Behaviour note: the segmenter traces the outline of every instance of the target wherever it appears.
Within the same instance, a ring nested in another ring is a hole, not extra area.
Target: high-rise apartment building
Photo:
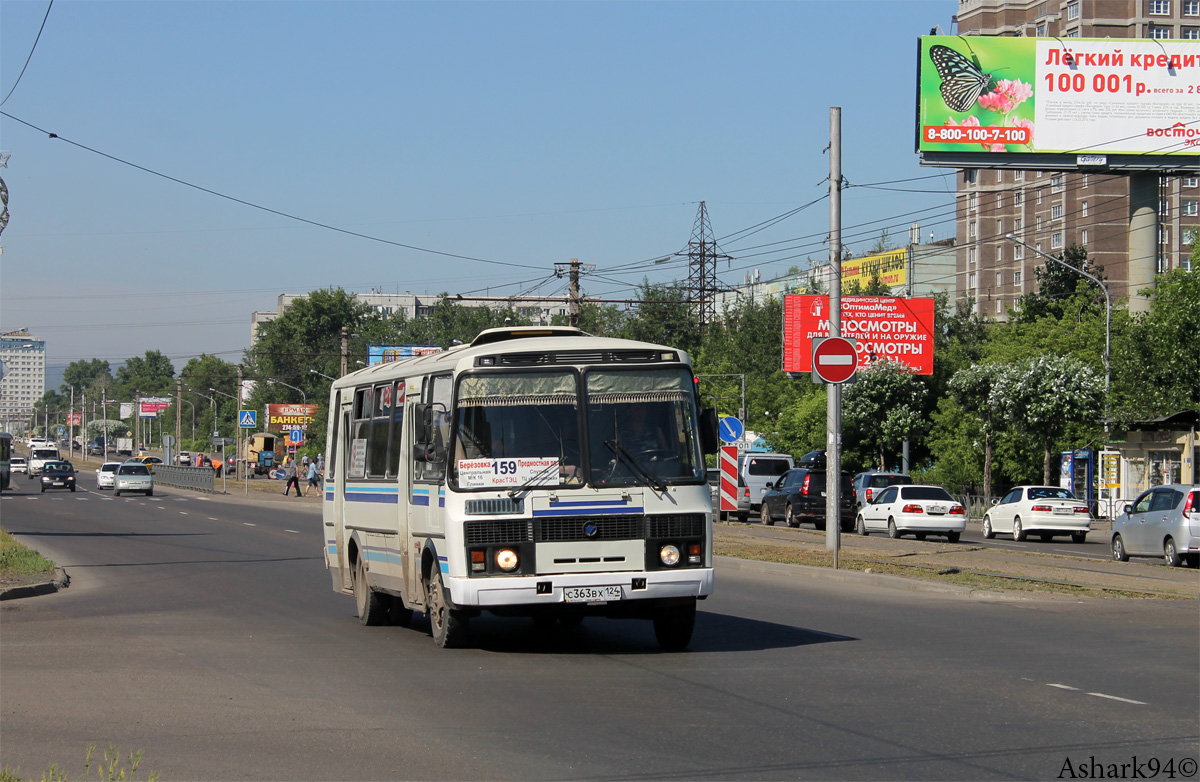
[[[27,329],[16,331],[0,334],[0,361],[4,366],[4,375],[0,382],[0,428],[10,431],[29,421],[35,403],[43,396],[45,390],[46,354],[45,340],[31,336]]]
[[[1133,192],[1137,180],[1123,174],[1005,170],[960,169],[958,173],[957,235],[959,251],[957,262],[960,296],[973,295],[980,313],[1003,320],[1021,295],[1036,291],[1035,268],[1045,264],[1044,258],[1004,238],[1009,232],[1036,249],[1055,255],[1074,244],[1087,248],[1089,261],[1102,267],[1112,298],[1130,297],[1151,282],[1152,273],[1179,267],[1189,268],[1194,234],[1200,222],[1200,180],[1194,176],[1164,176],[1157,179],[1157,193]],[[1200,40],[1200,0],[960,0],[956,21],[959,35],[1174,39]],[[1158,221],[1155,258],[1130,258],[1130,219],[1134,203],[1157,203]]]

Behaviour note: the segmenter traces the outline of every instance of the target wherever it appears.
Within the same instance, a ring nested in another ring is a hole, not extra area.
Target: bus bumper
[[[463,578],[442,576],[456,606],[486,608],[523,605],[531,606],[566,604],[572,588],[620,587],[621,597],[607,602],[703,597],[711,594],[713,587],[713,568],[690,568],[681,570],[663,571],[554,574],[512,577]]]

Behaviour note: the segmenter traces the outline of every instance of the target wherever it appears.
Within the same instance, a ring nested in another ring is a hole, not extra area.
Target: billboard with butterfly
[[[1146,166],[1197,166],[1200,153],[1200,40],[1105,39],[950,36],[925,36],[920,39],[916,146],[925,164],[952,165],[953,161],[981,167],[1012,165],[1061,167],[1079,162],[1103,165],[1105,156],[1136,157]]]

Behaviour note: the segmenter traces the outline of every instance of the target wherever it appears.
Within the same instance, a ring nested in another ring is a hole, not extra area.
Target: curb
[[[713,557],[714,564],[723,568],[775,575],[786,575],[837,582],[891,589],[896,591],[937,593],[972,599],[1005,600],[1022,600],[1039,599],[1038,595],[1027,595],[976,589],[971,587],[952,584],[942,584],[889,574],[867,573],[855,570],[834,570],[830,568],[742,559],[718,555]]]
[[[63,568],[55,567],[55,575],[52,580],[30,585],[26,585],[0,590],[0,601],[4,601],[29,597],[51,594],[69,587],[70,577]]]

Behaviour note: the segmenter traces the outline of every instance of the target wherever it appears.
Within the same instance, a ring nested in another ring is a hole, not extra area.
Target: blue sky
[[[47,339],[51,364],[98,356],[114,362],[158,348],[181,366],[193,355],[212,352],[235,362],[248,344],[250,312],[275,308],[276,295],[334,285],[356,290],[513,294],[552,274],[553,264],[575,257],[598,268],[583,290],[596,297],[625,298],[639,281],[687,277],[685,264],[639,265],[686,247],[702,199],[717,237],[724,237],[799,207],[827,193],[829,106],[843,107],[843,170],[851,184],[931,176],[942,170],[919,167],[913,144],[917,38],[936,24],[948,30],[956,2],[337,2],[74,2],[56,1],[24,75],[0,116],[0,148],[12,156],[0,173],[10,189],[10,223],[0,238],[0,329],[26,328]],[[899,185],[922,193],[853,188],[843,195],[847,245],[864,251],[885,224],[900,242],[915,210],[924,236],[952,237],[952,175]],[[824,201],[744,240],[721,243],[734,260],[718,267],[719,278],[733,285],[756,267],[767,277],[827,255],[828,206]],[[0,4],[0,97],[12,90],[47,10],[45,0],[3,0]],[[263,207],[383,240],[500,263],[459,260],[338,233],[218,197],[123,164],[112,157]],[[563,281],[550,279],[539,292],[560,295]]]

